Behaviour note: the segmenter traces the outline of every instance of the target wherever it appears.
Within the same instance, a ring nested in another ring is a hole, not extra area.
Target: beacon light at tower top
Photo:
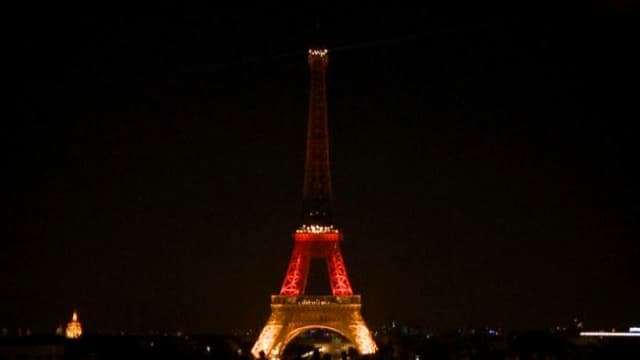
[[[313,233],[317,234],[321,233],[338,232],[337,228],[336,230],[332,225],[327,226],[317,225],[303,225],[298,229],[295,231],[298,233]]]
[[[320,56],[322,57],[327,55],[328,51],[327,49],[309,49],[309,55],[315,55]]]

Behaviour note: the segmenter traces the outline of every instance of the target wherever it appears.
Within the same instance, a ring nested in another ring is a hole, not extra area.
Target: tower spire
[[[332,192],[329,151],[329,139],[326,92],[326,72],[328,61],[328,50],[323,48],[310,48],[308,56],[308,62],[310,69],[310,86],[305,169],[303,203],[303,219],[304,225],[332,225],[332,202],[333,196]]]

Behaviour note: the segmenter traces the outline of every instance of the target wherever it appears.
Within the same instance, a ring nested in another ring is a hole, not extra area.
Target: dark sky
[[[372,327],[395,320],[435,328],[494,325],[521,328],[547,327],[581,317],[590,328],[640,324],[639,278],[637,142],[638,122],[638,12],[620,1],[578,8],[334,9],[95,8],[23,8],[7,12],[8,38],[3,49],[11,102],[4,114],[2,136],[5,150],[0,263],[0,327],[28,327],[37,332],[53,331],[77,307],[87,330],[219,332],[262,326],[269,313],[269,296],[279,290],[293,245],[290,235],[300,221],[308,86],[306,47],[320,37],[330,48],[328,91],[336,220],[345,235],[343,251],[354,289],[363,295],[363,313]]]

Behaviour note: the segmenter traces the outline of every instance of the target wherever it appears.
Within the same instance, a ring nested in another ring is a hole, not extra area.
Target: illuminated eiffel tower
[[[261,351],[270,359],[279,359],[287,344],[299,334],[311,328],[323,328],[337,332],[350,340],[361,354],[369,354],[377,352],[377,347],[360,313],[361,305],[360,296],[353,294],[340,248],[341,232],[333,226],[331,210],[332,192],[330,167],[326,91],[326,70],[328,62],[328,53],[326,49],[314,48],[309,50],[308,59],[311,73],[303,206],[303,223],[293,234],[294,248],[280,293],[271,297],[271,315],[252,349],[252,354],[258,358]],[[319,296],[304,295],[311,261],[313,259],[324,259],[327,264],[332,294]]]

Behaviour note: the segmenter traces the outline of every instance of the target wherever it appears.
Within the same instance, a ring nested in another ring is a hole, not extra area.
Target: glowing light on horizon
[[[67,324],[66,331],[66,337],[70,339],[75,339],[79,338],[82,334],[82,329],[81,324],[78,319],[77,313],[78,312],[74,311],[72,316],[72,320]]]
[[[580,336],[589,337],[640,337],[640,332],[580,332]]]

